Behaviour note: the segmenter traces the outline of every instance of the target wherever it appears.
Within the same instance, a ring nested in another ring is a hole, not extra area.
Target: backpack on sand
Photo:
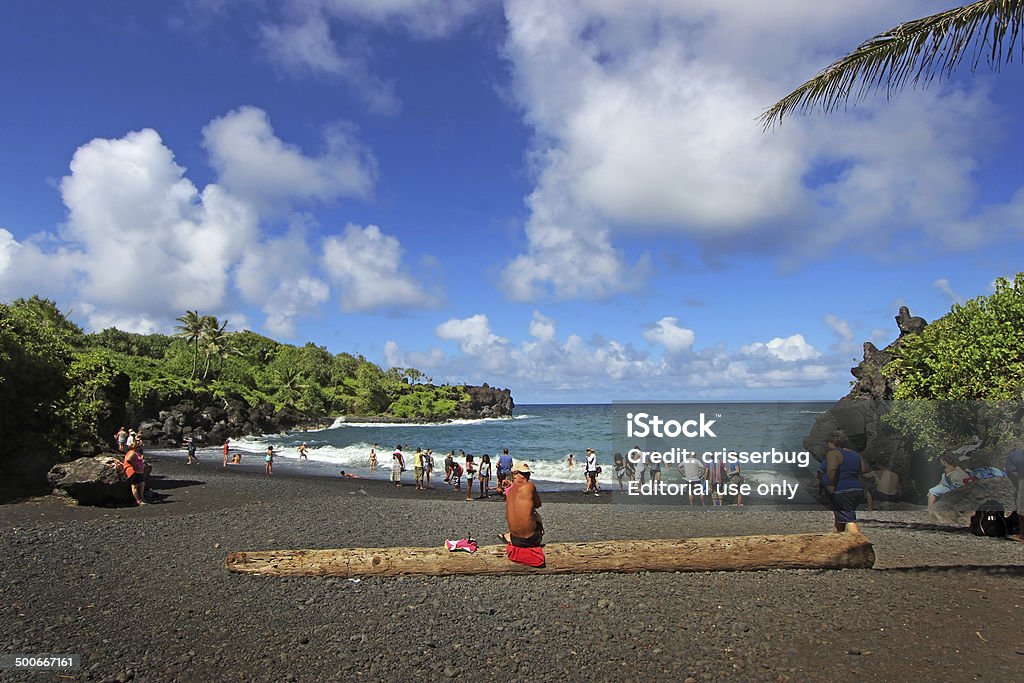
[[[974,535],[988,537],[1005,537],[1007,533],[1007,524],[1003,505],[996,500],[988,500],[972,516],[970,522],[970,530]]]

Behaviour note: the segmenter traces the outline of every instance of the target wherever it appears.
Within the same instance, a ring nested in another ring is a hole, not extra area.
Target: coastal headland
[[[504,525],[501,499],[466,501],[448,487],[421,492],[371,480],[260,474],[255,467],[185,466],[180,455],[150,455],[154,468],[151,484],[163,501],[140,508],[75,508],[48,497],[0,506],[1,651],[13,654],[68,653],[81,655],[81,670],[60,672],[64,680],[198,680],[305,681],[383,679],[450,680],[472,668],[482,680],[557,680],[834,681],[896,680],[910,672],[939,680],[1015,680],[1024,658],[1020,640],[1024,544],[972,536],[964,529],[927,523],[921,510],[863,513],[861,528],[875,546],[875,569],[538,576],[368,578],[361,581],[307,578],[283,579],[230,574],[223,566],[228,552],[243,550],[441,545],[445,539],[473,535],[489,544]],[[614,495],[598,499],[541,491],[548,542],[816,532],[831,528],[831,514],[825,510],[781,510],[767,506],[709,508],[615,505]],[[41,680],[41,674],[4,671],[3,680]]]

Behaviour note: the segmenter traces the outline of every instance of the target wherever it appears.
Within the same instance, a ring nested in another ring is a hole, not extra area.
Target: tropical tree
[[[217,358],[222,368],[224,359],[228,354],[232,352],[229,335],[226,331],[227,320],[221,322],[214,316],[202,316],[203,323],[201,337],[205,351],[205,364],[202,379],[206,379],[210,369],[212,359]]]
[[[829,113],[847,104],[851,98],[858,102],[884,85],[888,96],[900,90],[908,83],[925,87],[938,75],[950,76],[967,55],[971,54],[970,67],[973,72],[984,58],[994,71],[1013,60],[1019,34],[1024,26],[1024,0],[980,0],[970,4],[904,23],[866,40],[856,49],[829,66],[768,109],[759,119],[767,129],[794,111],[809,113],[817,109]]]
[[[200,316],[197,311],[186,311],[186,313],[176,319],[179,324],[175,326],[176,331],[175,336],[184,338],[193,345],[194,351],[192,372],[190,377],[194,378],[197,371],[200,341],[204,334],[207,325],[206,321],[209,316]]]

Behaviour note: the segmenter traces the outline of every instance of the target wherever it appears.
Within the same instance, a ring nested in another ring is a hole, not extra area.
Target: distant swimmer
[[[570,452],[567,456],[567,469],[571,471],[574,467],[574,454]]]
[[[345,473],[347,472],[341,469],[339,477],[340,476],[344,478],[362,478],[358,476],[349,473]]]
[[[376,450],[377,450],[378,444],[375,443],[371,449],[369,461],[369,466],[372,471],[378,469],[378,462]]]

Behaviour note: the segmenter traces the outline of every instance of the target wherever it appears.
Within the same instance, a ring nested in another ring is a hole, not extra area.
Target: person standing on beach
[[[624,482],[627,472],[625,466],[625,461],[621,453],[619,451],[613,455],[613,467],[615,476],[620,486],[620,491],[625,491]]]
[[[378,462],[376,450],[377,450],[378,444],[374,443],[371,450],[369,461],[369,467],[371,471],[378,469]]]
[[[273,446],[268,446],[267,449],[265,459],[265,473],[268,475],[272,475],[274,452]]]
[[[391,481],[395,483],[397,487],[401,487],[401,475],[405,468],[404,457],[399,444],[393,453],[393,458],[391,472]]]
[[[725,471],[724,466],[717,458],[705,465],[705,471],[707,486],[711,493],[713,506],[722,506],[722,492],[721,488],[725,480]]]
[[[451,450],[445,459],[445,482],[450,484],[455,463],[454,460],[454,452]]]
[[[457,491],[461,490],[461,478],[463,474],[463,467],[457,462],[453,462],[451,477],[451,483],[455,490]]]
[[[308,461],[307,450],[307,445],[304,441],[297,449],[299,454],[299,459],[304,459]]]
[[[629,461],[634,463],[634,473],[639,484],[644,485],[648,469],[646,452],[642,451],[638,446],[634,446],[629,453],[627,457]]]
[[[128,435],[126,428],[123,425],[114,436],[114,440],[118,447],[120,453],[125,453],[127,450],[126,446]]]
[[[497,480],[498,488],[500,489],[503,482],[511,475],[511,471],[513,464],[513,460],[509,453],[508,448],[503,448],[503,454],[498,458],[497,467]]]
[[[432,471],[434,465],[434,461],[432,453],[432,449],[428,448],[424,453],[423,458],[424,480],[424,489],[430,489],[430,479]]]
[[[474,461],[474,456],[471,454],[466,455],[464,471],[467,485],[466,492],[466,500],[468,501],[472,500],[472,493],[476,468]]]
[[[689,500],[691,507],[695,502],[695,490],[699,491],[701,505],[705,506],[705,488],[704,486],[705,474],[702,464],[693,452],[683,456],[683,460],[678,467],[683,477],[687,484]]]
[[[228,462],[229,450],[229,439],[225,439],[223,446],[223,467],[227,467]]]
[[[416,490],[423,490],[423,457],[421,448],[417,447],[415,451],[413,463],[414,467],[414,481]]]
[[[478,475],[480,491],[480,498],[489,498],[489,486],[491,466],[489,454],[483,454]]]
[[[596,456],[596,452],[591,448],[586,448],[586,455],[585,475],[587,480],[587,486],[584,493],[594,493],[595,496],[599,496],[597,481],[598,471]]]
[[[648,470],[651,483],[660,482],[662,481],[662,472],[661,463],[652,458],[648,466]]]
[[[129,449],[126,454],[123,463],[124,470],[130,484],[133,496],[137,505],[141,506],[146,504],[144,500],[145,488],[145,463],[143,455],[133,449]]]
[[[737,506],[743,506],[742,493],[739,493],[738,487],[743,484],[745,480],[741,473],[741,469],[739,463],[732,463],[727,466],[727,475],[729,484],[733,485],[737,487],[736,500]]]
[[[131,429],[133,430],[129,430],[128,436],[126,440],[126,451],[133,450],[135,448],[136,434],[135,430]]]
[[[508,532],[501,535],[502,540],[514,546],[523,548],[540,547],[544,531],[541,517],[538,511],[541,506],[541,499],[535,486],[530,480],[531,473],[527,463],[521,461],[512,468],[512,484],[506,493],[506,517]]]
[[[855,451],[849,448],[849,443],[845,432],[838,430],[831,433],[826,440],[826,487],[834,512],[834,525],[837,532],[848,531],[859,534],[859,528],[856,522],[856,508],[863,500],[863,489],[859,477],[870,473],[865,460]]]
[[[187,464],[190,465],[194,462],[198,463],[198,459],[196,453],[197,448],[195,442],[193,438],[189,437],[186,441],[187,451]]]

